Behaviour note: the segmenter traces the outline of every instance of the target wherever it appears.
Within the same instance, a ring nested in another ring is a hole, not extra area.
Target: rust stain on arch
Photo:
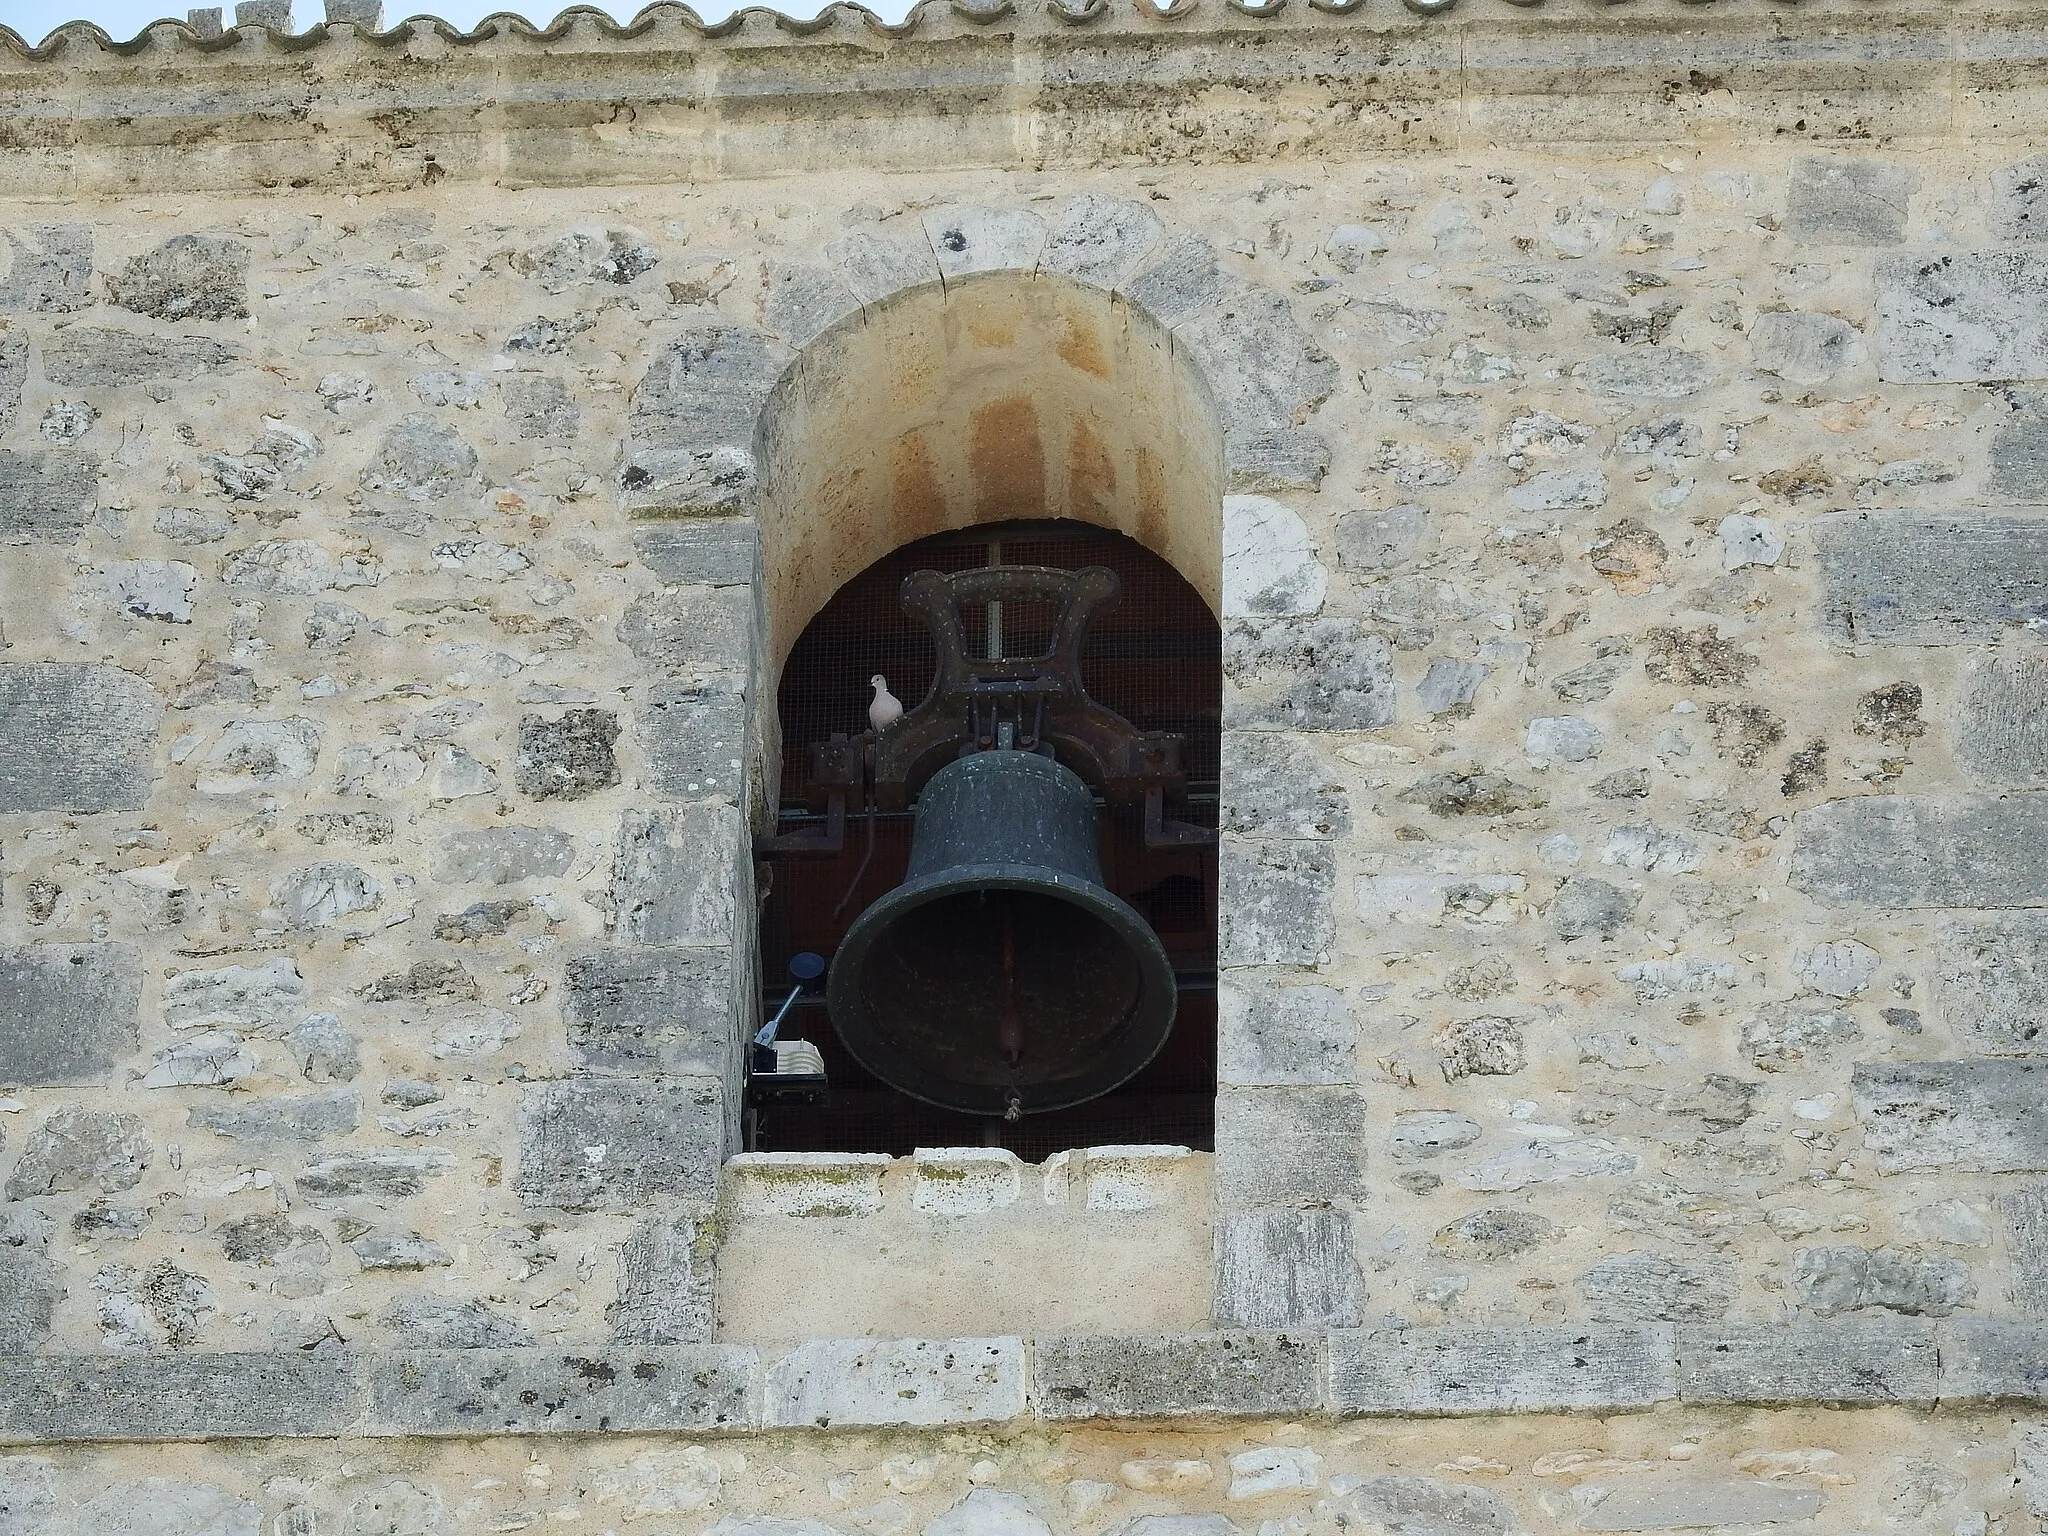
[[[1033,400],[1020,394],[979,407],[973,411],[970,461],[977,521],[999,521],[1047,516],[1048,510],[1044,450],[1037,407]]]
[[[892,544],[901,545],[948,526],[948,501],[942,489],[926,433],[913,429],[890,443],[891,493],[889,525]]]
[[[1069,515],[1110,527],[1117,526],[1115,496],[1118,485],[1117,466],[1113,452],[1090,417],[1080,415],[1074,419],[1066,460],[1067,479],[1065,501]]]

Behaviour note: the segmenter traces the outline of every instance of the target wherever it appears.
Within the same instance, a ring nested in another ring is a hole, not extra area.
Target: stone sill
[[[813,1341],[773,1360],[741,1345],[605,1346],[584,1350],[357,1351],[128,1357],[54,1354],[0,1357],[0,1445],[286,1437],[416,1437],[675,1431],[714,1435],[770,1430],[1281,1418],[1642,1412],[1664,1402],[1730,1406],[1942,1406],[2048,1402],[2048,1322],[1891,1320],[1795,1323],[1530,1325],[1323,1334],[1219,1333],[1090,1338]]]

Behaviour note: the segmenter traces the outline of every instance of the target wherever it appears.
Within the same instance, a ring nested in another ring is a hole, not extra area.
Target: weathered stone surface
[[[271,1353],[158,1354],[141,1356],[67,1355],[16,1356],[0,1363],[0,1440],[60,1442],[97,1440],[192,1441],[231,1437],[346,1434],[354,1425],[361,1410],[360,1355],[346,1350],[290,1351]]]
[[[1457,1184],[1472,1190],[1499,1192],[1520,1190],[1533,1185],[1626,1174],[1637,1170],[1637,1157],[1606,1142],[1589,1139],[1562,1143],[1535,1139],[1505,1149],[1457,1171],[1454,1177]]]
[[[135,1483],[116,1484],[97,1495],[81,1509],[79,1518],[85,1528],[111,1536],[259,1536],[263,1526],[261,1509],[213,1485],[182,1483],[154,1477]]]
[[[499,885],[563,876],[573,863],[574,845],[568,834],[549,828],[514,826],[457,829],[444,835],[435,847],[433,859],[435,876],[448,882]]]
[[[1391,646],[1383,636],[1364,629],[1356,620],[1337,618],[1301,618],[1230,622],[1224,630],[1225,725],[1235,729],[1372,730],[1394,723],[1396,708]]]
[[[1230,288],[1221,301],[1175,326],[1175,341],[1186,347],[1201,369],[1213,395],[1226,435],[1298,425],[1335,392],[1342,377],[1338,366],[1299,325],[1285,299],[1269,290],[1245,286]]]
[[[618,715],[608,710],[572,709],[555,718],[530,713],[521,718],[513,778],[520,791],[535,799],[579,799],[620,782],[614,745],[619,732]]]
[[[749,715],[745,694],[725,686],[699,687],[681,683],[657,682],[650,687],[647,702],[637,721],[637,732],[648,763],[642,785],[657,797],[682,800],[719,800],[738,805],[743,791]]]
[[[564,1011],[570,1047],[582,1068],[616,1072],[727,1077],[735,1071],[738,1052],[730,955],[724,950],[608,947],[571,954],[564,970]]]
[[[1795,839],[1790,880],[1794,887],[1832,905],[1878,908],[1974,907],[1993,908],[2035,906],[2048,901],[2048,793],[2023,793],[2000,798],[1966,797],[1866,796],[1830,802],[1799,813],[1794,819]]]
[[[94,513],[101,466],[99,455],[73,448],[28,451],[0,450],[0,537],[74,543]]]
[[[2033,505],[2048,501],[2048,391],[2014,386],[2000,392],[2005,414],[1998,419],[1989,444],[1989,467],[1984,486],[1992,498]]]
[[[110,298],[119,307],[164,320],[209,320],[242,319],[248,316],[246,291],[250,254],[247,246],[234,239],[179,234],[142,256],[132,258],[119,275],[109,277]]]
[[[0,1083],[68,1085],[97,1081],[138,1047],[141,970],[138,952],[119,944],[68,945],[39,944],[0,950]]]
[[[0,278],[0,312],[62,313],[83,308],[93,301],[91,286],[94,250],[93,227],[83,223],[41,223],[14,227],[0,235],[7,266]]]
[[[2048,1403],[2048,1328],[2038,1322],[1969,1318],[1942,1323],[1936,1330],[1940,1358],[1939,1399],[1944,1405],[1986,1402]]]
[[[813,1340],[767,1365],[762,1423],[772,1428],[1004,1423],[1022,1417],[1026,1410],[1023,1340],[997,1337],[948,1340]]]
[[[1033,270],[1048,236],[1045,225],[1036,215],[1019,210],[969,206],[929,211],[923,217],[924,228],[944,279],[949,281],[980,273],[1009,269]]]
[[[1322,608],[1329,579],[1304,522],[1292,508],[1267,496],[1231,495],[1224,498],[1223,613],[1226,618],[1314,614]]]
[[[469,1349],[447,1352],[398,1352],[365,1361],[369,1405],[364,1429],[373,1434],[442,1436],[502,1433],[587,1433],[646,1431],[706,1431],[748,1427],[755,1354],[742,1346],[706,1346],[626,1349],[601,1346],[582,1351]]]
[[[663,583],[680,585],[747,586],[758,580],[759,527],[751,518],[719,518],[686,518],[645,524],[634,529],[634,548],[641,562]]]
[[[1067,205],[1040,255],[1040,270],[1061,274],[1112,291],[1135,270],[1164,232],[1160,219],[1144,204],[1091,192],[1082,194]]]
[[[1365,1097],[1359,1090],[1340,1087],[1243,1087],[1222,1089],[1217,1098],[1215,1178],[1218,1199],[1226,1205],[1247,1206],[1271,1201],[1353,1199],[1363,1191]]]
[[[153,336],[113,328],[70,326],[55,333],[40,348],[44,376],[51,385],[64,388],[96,388],[130,386],[157,380],[190,380],[218,373],[236,365],[241,355],[227,344],[202,336]]]
[[[1861,361],[1861,334],[1853,325],[1831,314],[1782,311],[1759,313],[1748,332],[1753,364],[1760,370],[1781,377],[1789,383],[1809,385],[1825,383]]]
[[[1734,1266],[1721,1259],[1681,1259],[1662,1254],[1637,1252],[1611,1255],[1579,1276],[1576,1283],[1586,1300],[1589,1315],[1598,1321],[1710,1321],[1724,1317],[1737,1298],[1738,1280]]]
[[[26,1354],[41,1348],[51,1333],[56,1306],[64,1294],[63,1272],[40,1251],[29,1247],[0,1244],[0,1355]],[[0,1473],[0,1532],[6,1532],[6,1481]]]
[[[1671,1328],[1666,1325],[1538,1325],[1511,1327],[1441,1327],[1392,1332],[1343,1331],[1331,1334],[1331,1407],[1340,1413],[1441,1415],[1539,1411],[1625,1412],[1645,1409],[1676,1395]]]
[[[417,1151],[375,1150],[340,1154],[306,1166],[294,1179],[298,1193],[313,1201],[369,1197],[384,1199],[404,1198],[421,1193],[427,1179],[444,1173],[456,1163],[452,1154],[439,1148]]]
[[[39,1457],[0,1457],[0,1536],[50,1536],[57,1528],[57,1501],[52,1463]]]
[[[1640,901],[1640,893],[1592,877],[1572,876],[1565,880],[1552,900],[1547,913],[1551,925],[1560,938],[1568,940],[1591,937],[1612,941],[1626,927]]]
[[[764,328],[793,347],[804,348],[838,321],[861,313],[861,301],[839,272],[824,266],[779,264],[770,270],[768,290],[761,307]]]
[[[433,503],[454,497],[472,487],[478,463],[477,451],[457,433],[431,414],[415,412],[404,416],[387,430],[360,478],[363,489],[418,503]]]
[[[1862,1039],[1862,1030],[1852,1013],[1811,998],[1765,1004],[1743,1018],[1740,1025],[1740,1045],[1746,1059],[1761,1072],[1779,1072],[1833,1059]]]
[[[1068,1337],[1034,1341],[1033,1403],[1040,1416],[1053,1420],[1287,1416],[1315,1411],[1319,1404],[1319,1344],[1311,1334],[1224,1332],[1150,1337]]]
[[[1347,1211],[1271,1206],[1249,1211],[1219,1211],[1216,1216],[1214,1317],[1220,1326],[1254,1329],[1350,1327],[1359,1323],[1365,1292],[1356,1257],[1352,1221]]]
[[[1627,1482],[1613,1491],[1578,1521],[1577,1529],[1589,1531],[1643,1531],[1769,1524],[1806,1519],[1824,1508],[1829,1498],[1823,1490],[1743,1478],[1713,1478],[1697,1476]]]
[[[1852,1405],[1931,1402],[1937,1394],[1937,1360],[1934,1323],[1901,1321],[1779,1325],[1752,1323],[1677,1326],[1678,1394],[1684,1402],[1749,1404],[1808,1403]]]
[[[1352,1083],[1359,1080],[1360,1021],[1341,992],[1321,985],[1278,985],[1252,970],[1225,973],[1218,985],[1218,1082],[1242,1086],[1321,1085]]]
[[[204,1129],[227,1139],[264,1146],[285,1146],[311,1143],[351,1133],[359,1126],[360,1098],[354,1091],[333,1091],[328,1093],[274,1097],[247,1104],[196,1105],[188,1111],[188,1122],[194,1129]]]
[[[1230,283],[1219,269],[1215,251],[1204,238],[1186,229],[1170,235],[1152,260],[1122,286],[1122,292],[1163,326],[1173,328],[1223,299]]]
[[[718,1233],[714,1222],[702,1216],[655,1213],[642,1220],[619,1247],[619,1298],[605,1309],[613,1340],[633,1344],[671,1344],[710,1341],[715,1328],[713,1281]]]
[[[1285,734],[1235,730],[1223,736],[1222,773],[1226,787],[1222,817],[1224,831],[1246,837],[1321,839],[1348,836],[1352,826],[1347,796],[1338,778],[1305,742]]]
[[[707,324],[685,332],[657,357],[633,395],[630,452],[621,483],[637,505],[667,508],[684,514],[738,511],[752,495],[757,477],[753,448],[756,418],[792,354],[781,342],[728,324]]]
[[[564,381],[548,376],[515,374],[505,378],[500,387],[508,424],[520,439],[573,440],[580,425],[581,415],[576,399]]]
[[[1333,908],[1334,858],[1327,844],[1304,841],[1266,841],[1250,843],[1226,837],[1221,850],[1219,933],[1219,962],[1226,966],[1274,964],[1311,965],[1326,962],[1336,939]]]
[[[1968,1268],[1957,1260],[1941,1256],[1924,1256],[1895,1246],[1872,1250],[1852,1245],[1830,1245],[1798,1250],[1794,1257],[1792,1284],[1803,1308],[1817,1316],[1829,1317],[1853,1310],[1881,1309],[1909,1315],[1945,1317],[1974,1300],[1977,1290]]]
[[[2048,255],[2026,248],[1886,257],[1877,265],[1879,375],[1884,381],[1898,383],[1973,382],[2048,378]]]
[[[737,935],[739,904],[735,873],[746,853],[745,830],[736,807],[712,803],[629,813],[623,817],[612,879],[618,938],[627,943],[719,946],[732,943]]]
[[[1698,393],[1714,381],[1706,361],[1696,354],[1664,347],[1633,349],[1589,359],[1573,370],[1583,387],[1596,394],[1625,399],[1676,400]]]
[[[1960,1061],[1859,1064],[1852,1083],[1855,1112],[1863,1128],[1865,1144],[1883,1173],[1949,1169],[1990,1172],[2048,1172],[2048,1060],[1964,1060]]]
[[[2000,1201],[2008,1245],[2011,1300],[2016,1311],[2032,1317],[2048,1316],[2048,1184],[2035,1182],[2007,1191]]]
[[[2048,156],[2037,155],[1994,170],[1990,176],[1991,194],[1987,207],[1987,224],[1994,238],[2003,241],[2030,241],[2048,239]]]
[[[5,1187],[6,1199],[17,1200],[83,1189],[111,1193],[135,1187],[154,1158],[154,1148],[140,1119],[133,1115],[103,1112],[67,1104],[52,1111],[30,1135]]]
[[[618,638],[641,660],[669,679],[694,678],[731,673],[744,667],[749,659],[754,595],[749,587],[720,587],[670,587],[639,598],[626,609],[617,627]]]
[[[1495,1261],[1535,1250],[1563,1235],[1561,1228],[1535,1213],[1508,1206],[1494,1206],[1472,1211],[1446,1226],[1435,1235],[1431,1247],[1459,1260]],[[1614,1282],[1631,1278],[1626,1271],[1619,1275],[1604,1270],[1596,1281],[1591,1273],[1581,1277],[1581,1286],[1593,1300],[1596,1290],[1601,1294],[1596,1306],[1620,1288]],[[1657,1316],[1639,1308],[1628,1314],[1596,1318],[1603,1320],[1643,1320]],[[1462,1122],[1471,1129],[1469,1139],[1476,1139],[1479,1127],[1465,1116],[1441,1116]],[[1439,1117],[1440,1112],[1419,1112],[1402,1120]],[[1455,1140],[1452,1145],[1466,1145],[1468,1140]],[[1397,1140],[1396,1157],[1402,1156]],[[1397,1124],[1396,1139],[1403,1134]]]
[[[1936,985],[1943,1018],[1964,1046],[1987,1055],[2016,1056],[2048,1054],[2048,913],[2013,913],[1996,917],[1946,922],[1941,927]]]
[[[417,1348],[437,1350],[500,1349],[515,1348],[533,1343],[531,1331],[522,1323],[480,1300],[457,1300],[422,1294],[403,1296],[379,1313],[379,1321],[389,1327],[400,1343]]]
[[[28,374],[29,349],[26,333],[10,330],[0,330],[0,436],[11,432],[19,412],[23,390]]]
[[[2014,627],[2036,623],[2048,615],[2048,519],[1887,512],[1842,514],[1817,518],[1810,525],[1825,584],[1825,618],[1831,632],[1844,643],[1935,645],[1995,642]]]
[[[1873,160],[1826,156],[1798,156],[1792,162],[1783,227],[1786,237],[1803,243],[1866,246],[1896,245],[1904,239],[1910,196],[1918,188],[1918,176],[1904,167]]]
[[[1347,1509],[1393,1536],[1507,1536],[1520,1528],[1511,1508],[1497,1494],[1475,1485],[1449,1483],[1426,1477],[1383,1475],[1364,1478],[1343,1500]]]
[[[530,1087],[521,1103],[518,1195],[525,1205],[583,1210],[635,1209],[660,1196],[674,1196],[706,1209],[715,1201],[717,1172],[726,1150],[728,1110],[721,1082],[714,1078],[560,1081]]]
[[[302,931],[313,930],[356,913],[373,910],[382,903],[382,887],[359,867],[343,861],[323,860],[294,870],[270,883],[271,906],[291,928]]]
[[[1980,781],[1999,788],[2039,789],[2048,786],[2048,664],[2038,657],[2023,654],[1986,656],[1973,661],[1956,708],[1953,744],[1958,761]]]

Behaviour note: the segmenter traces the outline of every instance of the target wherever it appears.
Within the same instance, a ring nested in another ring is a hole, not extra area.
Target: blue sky
[[[62,22],[80,18],[96,22],[120,40],[130,37],[148,23],[168,15],[181,15],[195,0],[0,0],[0,20],[34,43]],[[543,24],[573,0],[385,0],[386,22],[421,13],[434,14],[465,28],[494,11],[513,10]],[[296,21],[301,30],[322,15],[322,0],[296,0]],[[604,10],[626,20],[644,0],[596,0]],[[818,10],[821,0],[785,0],[774,8],[806,17]],[[698,0],[700,12],[712,20],[730,13],[731,0]],[[908,0],[871,0],[871,7],[888,16],[907,9]],[[196,0],[200,4],[220,3],[224,11],[231,11],[233,0]]]

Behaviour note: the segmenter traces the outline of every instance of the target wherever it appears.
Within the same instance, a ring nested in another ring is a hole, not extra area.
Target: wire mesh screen
[[[916,570],[960,571],[992,564],[1111,568],[1121,580],[1121,600],[1093,622],[1083,654],[1083,679],[1092,696],[1143,729],[1182,733],[1190,794],[1170,815],[1214,827],[1221,685],[1219,629],[1204,600],[1171,566],[1132,540],[1084,524],[993,524],[905,546],[849,582],[809,624],[786,662],[777,699],[784,747],[784,828],[805,822],[804,751],[810,743],[866,729],[871,677],[879,673],[908,708],[931,688],[935,667],[931,640],[899,604],[901,582]],[[1005,1124],[938,1110],[895,1091],[860,1069],[839,1043],[821,998],[799,1003],[782,1034],[818,1044],[832,1085],[823,1105],[775,1105],[759,1110],[750,1134],[758,1149],[908,1152],[917,1146],[999,1144],[1032,1161],[1076,1146],[1162,1141],[1207,1149],[1214,1141],[1216,864],[1214,848],[1147,849],[1138,807],[1103,811],[1100,842],[1105,884],[1151,922],[1180,978],[1180,1002],[1172,1034],[1153,1062],[1115,1092],[1080,1107]],[[787,995],[787,959],[806,949],[830,957],[862,910],[903,880],[912,826],[906,816],[850,816],[842,853],[774,856],[760,925],[765,1007]],[[972,653],[985,658],[995,634],[1008,657],[1045,654],[1055,613],[1047,605],[1011,602],[994,625],[982,606],[962,611]]]

